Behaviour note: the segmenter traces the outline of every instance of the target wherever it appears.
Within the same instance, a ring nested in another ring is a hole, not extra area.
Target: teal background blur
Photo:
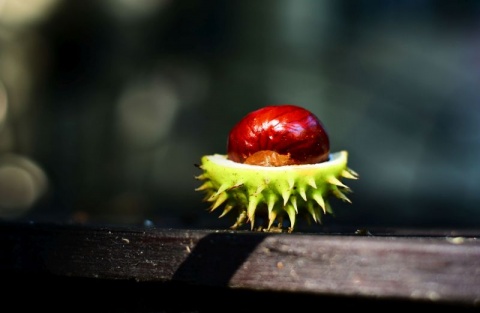
[[[331,202],[337,216],[312,229],[338,225],[358,227],[474,228],[480,224],[480,1],[400,1],[335,0],[197,1],[139,0],[71,1],[49,0],[26,1],[5,0],[0,7],[0,219],[56,222],[154,225],[159,227],[226,228],[232,221],[207,212],[202,194],[193,190],[200,185],[194,178],[200,171],[194,166],[204,154],[226,153],[226,138],[231,127],[248,112],[269,104],[293,103],[309,109],[322,120],[330,136],[332,151],[349,150],[349,166],[360,174],[359,181],[347,181],[354,192],[350,197],[353,203]]]

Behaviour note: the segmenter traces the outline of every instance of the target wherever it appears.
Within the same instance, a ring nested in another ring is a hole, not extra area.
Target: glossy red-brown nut
[[[230,131],[227,144],[227,154],[229,159],[235,162],[271,166],[276,166],[294,164],[313,164],[328,161],[330,150],[329,138],[319,118],[309,111],[296,105],[284,104],[267,106],[252,112],[248,114],[235,125]],[[273,153],[269,159],[274,160],[283,160],[281,164],[264,164],[256,159],[261,155],[269,155]],[[250,158],[255,160],[251,162],[245,161]]]

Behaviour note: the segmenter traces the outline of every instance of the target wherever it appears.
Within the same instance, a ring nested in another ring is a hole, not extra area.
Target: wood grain
[[[38,224],[0,223],[0,271],[54,275],[58,277],[68,277],[141,282],[173,282],[183,284],[234,289],[289,293],[304,293],[322,296],[338,296],[464,304],[468,306],[480,305],[480,245],[474,232],[445,232],[413,234],[403,231],[362,236],[352,234],[327,234],[315,233],[273,234],[245,231],[168,229]]]

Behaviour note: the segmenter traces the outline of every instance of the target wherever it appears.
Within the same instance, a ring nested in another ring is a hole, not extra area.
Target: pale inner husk
[[[226,167],[247,169],[269,171],[285,171],[285,168],[298,169],[309,169],[323,167],[328,167],[335,163],[341,163],[346,161],[348,155],[346,151],[341,151],[339,152],[331,153],[328,161],[320,163],[311,164],[291,165],[287,165],[275,167],[268,167],[256,165],[252,165],[235,162],[228,159],[227,155],[214,154],[207,157],[213,162]]]

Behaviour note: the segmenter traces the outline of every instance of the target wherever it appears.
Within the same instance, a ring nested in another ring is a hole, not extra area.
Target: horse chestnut
[[[204,201],[211,203],[210,212],[224,206],[220,218],[230,212],[236,212],[236,221],[230,228],[235,229],[249,223],[252,230],[255,224],[261,223],[257,229],[270,232],[284,230],[284,221],[287,217],[291,225],[286,229],[292,233],[296,223],[297,215],[320,224],[322,216],[333,212],[329,200],[330,196],[349,202],[347,195],[351,190],[341,179],[358,179],[358,174],[347,166],[348,152],[344,150],[331,153],[328,136],[320,120],[308,110],[291,104],[267,106],[248,114],[235,125],[229,133],[227,145],[227,154],[215,154],[202,156],[199,167],[203,172],[195,178],[204,182],[195,190],[205,192]]]
[[[276,166],[320,163],[328,160],[330,151],[329,138],[320,120],[308,110],[295,105],[286,104],[284,105],[273,105],[264,107],[248,114],[235,125],[231,130],[228,138],[227,149],[228,158],[234,162],[266,166]]]

